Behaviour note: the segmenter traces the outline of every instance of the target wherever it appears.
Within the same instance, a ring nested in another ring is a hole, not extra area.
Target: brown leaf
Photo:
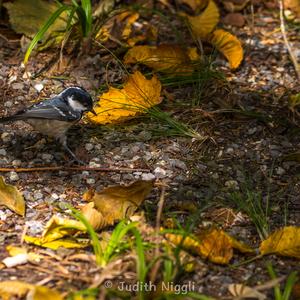
[[[3,205],[20,215],[23,216],[25,215],[25,203],[24,199],[22,195],[17,189],[17,188],[11,185],[5,183],[5,182],[2,176],[0,176],[0,205]]]
[[[109,225],[113,225],[115,221],[130,217],[144,200],[150,192],[153,185],[153,181],[147,181],[141,180],[133,183],[127,186],[120,186],[120,185],[109,187],[100,192],[95,192],[91,200],[93,201],[85,206],[82,210],[82,212],[95,229],[99,229]]]

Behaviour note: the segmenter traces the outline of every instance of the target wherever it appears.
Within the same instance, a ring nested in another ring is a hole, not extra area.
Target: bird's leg
[[[72,151],[67,144],[67,140],[66,136],[62,136],[64,137],[60,138],[60,141],[65,150],[70,154],[75,161],[79,164],[85,165],[85,163],[77,158],[75,154]]]

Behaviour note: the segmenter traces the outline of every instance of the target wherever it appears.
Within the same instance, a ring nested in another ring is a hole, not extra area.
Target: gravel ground
[[[242,191],[246,188],[254,190],[271,199],[272,210],[271,229],[284,225],[300,225],[299,178],[299,162],[285,159],[286,155],[298,151],[300,144],[299,126],[287,108],[288,95],[300,91],[293,68],[281,38],[278,21],[272,13],[264,10],[256,14],[254,27],[245,25],[243,29],[229,28],[243,40],[246,51],[245,61],[238,71],[232,73],[223,59],[217,59],[218,68],[225,73],[228,81],[225,87],[218,87],[214,94],[204,95],[201,110],[210,113],[210,117],[202,116],[203,126],[200,131],[212,139],[203,144],[186,138],[154,138],[147,125],[141,128],[139,134],[130,127],[96,129],[91,125],[83,126],[84,121],[70,131],[69,141],[77,156],[91,167],[137,168],[150,169],[146,172],[118,172],[68,171],[17,173],[13,171],[2,174],[7,182],[17,186],[25,196],[27,208],[25,219],[4,208],[0,208],[0,245],[19,244],[25,225],[29,235],[40,234],[45,224],[65,201],[77,206],[83,203],[81,196],[89,187],[103,188],[111,184],[128,183],[138,179],[155,180],[168,186],[167,210],[174,203],[190,201],[201,207],[208,203],[212,205],[205,213],[215,215],[215,209],[220,207],[234,191]],[[21,167],[60,166],[71,163],[68,157],[57,144],[46,140],[39,134],[31,131],[30,127],[21,122],[1,126],[0,153],[0,167]],[[0,111],[3,116],[30,104],[32,99],[41,99],[54,95],[63,88],[63,83],[46,77],[30,81],[24,78],[24,70],[19,66],[23,56],[13,47],[0,39]],[[244,281],[251,285],[257,285],[268,280],[264,261],[255,261],[234,270],[204,262],[201,271],[182,279],[196,281],[202,292],[215,296],[226,296],[228,284]],[[104,81],[105,69],[99,54],[70,70],[64,85],[78,84],[91,91]],[[54,280],[56,288],[64,290],[80,288],[88,283],[82,279],[92,276],[95,271],[88,263],[83,262],[72,270],[69,265],[65,268],[73,272]],[[46,277],[46,267],[26,266],[2,270],[0,280],[17,278],[36,282]],[[229,232],[255,246],[260,242],[253,225],[248,220],[229,228]],[[299,267],[296,261],[286,258],[270,257],[281,275],[287,274]],[[30,71],[39,69],[47,55],[41,53],[38,60],[32,60]],[[153,196],[145,205],[155,214],[157,197]],[[75,251],[63,249],[54,253],[64,259]],[[242,109],[258,113],[251,116],[236,111]],[[300,49],[299,35],[292,44],[295,49]],[[35,269],[34,276],[27,278],[31,267]],[[6,251],[0,250],[0,259],[7,256]],[[110,78],[122,76],[116,73]],[[240,257],[234,256],[235,263]],[[79,278],[79,274],[84,274],[83,278]]]

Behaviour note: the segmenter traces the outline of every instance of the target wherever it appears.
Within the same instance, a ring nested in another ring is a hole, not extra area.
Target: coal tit
[[[81,119],[84,112],[90,111],[95,114],[96,114],[93,108],[93,100],[87,91],[80,87],[75,86],[73,87],[68,87],[55,97],[37,103],[25,109],[18,112],[11,116],[0,118],[0,123],[3,123],[20,120],[24,121],[32,126],[36,130],[47,136],[53,137],[60,142],[67,152],[78,162],[80,162],[68,146],[67,141],[66,133],[70,127]]]

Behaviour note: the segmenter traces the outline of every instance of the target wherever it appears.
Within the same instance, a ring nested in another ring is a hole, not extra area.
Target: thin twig
[[[18,173],[23,172],[36,172],[55,171],[90,171],[111,172],[122,172],[126,173],[133,172],[150,172],[150,170],[148,169],[142,169],[122,168],[112,168],[92,167],[81,166],[75,167],[55,166],[51,166],[47,167],[38,167],[26,168],[22,168],[4,167],[6,168],[0,167],[0,172],[9,172],[13,171]]]
[[[284,9],[283,0],[278,0],[279,4],[280,12],[280,25],[281,31],[284,41],[285,44],[289,53],[290,58],[293,64],[299,80],[300,80],[300,64],[298,63],[296,55],[294,53],[293,49],[292,49],[287,37],[285,26],[284,15]]]

